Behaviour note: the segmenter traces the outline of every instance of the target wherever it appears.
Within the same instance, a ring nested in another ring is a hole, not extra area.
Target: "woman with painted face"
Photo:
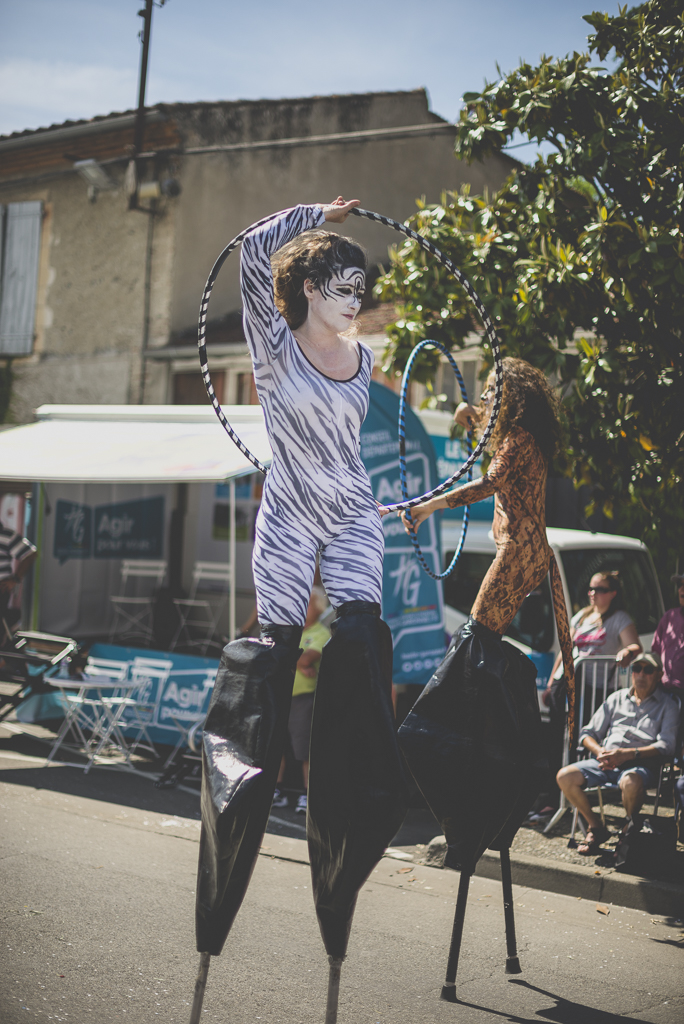
[[[218,956],[244,895],[267,822],[283,750],[300,640],[318,561],[321,581],[337,614],[321,658],[312,722],[307,826],[315,903],[327,952],[337,962],[344,958],[357,891],[402,823],[406,807],[406,793],[391,704],[392,646],[390,630],[380,618],[384,540],[381,519],[360,454],[360,431],[368,409],[373,353],[356,339],[353,328],[365,287],[366,253],[355,241],[320,228],[325,222],[342,223],[359,201],[298,206],[279,214],[244,238],[240,268],[244,329],[273,456],[257,518],[253,565],[261,637],[236,640],[225,647],[204,732],[203,823],[197,898],[197,950]]]
[[[358,201],[346,202],[341,198],[327,206],[300,206],[287,211],[249,235],[243,242],[241,270],[245,333],[253,361],[255,382],[274,456],[257,519],[253,561],[259,623],[304,624],[319,551],[321,580],[334,607],[352,600],[381,601],[383,530],[366,471],[360,457],[359,433],[368,409],[368,392],[373,366],[373,352],[354,337],[354,322],[364,294],[366,255],[361,246],[344,236],[316,229],[326,221],[343,222]]]

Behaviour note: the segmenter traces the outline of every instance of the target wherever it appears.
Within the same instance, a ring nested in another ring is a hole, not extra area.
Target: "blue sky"
[[[521,58],[535,63],[542,53],[558,55],[585,48],[589,27],[581,16],[595,8],[617,13],[617,0],[478,0],[349,0],[342,4],[308,0],[168,0],[164,8],[155,8],[147,102],[270,98],[427,87],[434,111],[450,119],[456,119],[462,94],[496,78],[496,62],[504,71],[513,69]],[[27,0],[4,2],[0,22],[0,135],[136,106],[141,0]]]

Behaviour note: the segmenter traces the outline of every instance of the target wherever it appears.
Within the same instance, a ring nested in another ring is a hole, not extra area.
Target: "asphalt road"
[[[188,793],[159,793],[147,779],[99,770],[86,777],[74,768],[43,768],[20,752],[0,749],[0,1020],[5,1024],[35,1019],[100,1024],[147,1024],[154,1019],[187,1024],[198,960],[193,935],[194,892],[199,830],[196,798]],[[603,915],[592,902],[514,886],[522,976],[506,977],[500,883],[475,877],[471,884],[456,1006],[440,1001],[458,874],[384,858],[360,895],[341,989],[340,1024],[483,1024],[500,1020],[529,1023],[547,1020],[564,1024],[611,1024],[625,1018],[657,1024],[679,1024],[684,1017],[683,924],[615,906]],[[248,895],[221,957],[212,959],[203,1019],[228,1024],[318,1024],[324,1018],[327,965],[315,918],[304,842],[268,834]]]

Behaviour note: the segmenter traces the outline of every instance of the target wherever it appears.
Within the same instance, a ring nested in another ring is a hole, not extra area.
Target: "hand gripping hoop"
[[[406,475],[406,455],[405,416],[408,387],[415,360],[421,350],[430,347],[438,348],[447,358],[456,376],[463,401],[469,402],[464,382],[460,370],[449,350],[440,342],[429,340],[423,340],[416,345],[409,356],[402,379],[400,395],[398,425],[400,480],[402,495],[405,502],[408,498]],[[435,580],[444,579],[452,573],[463,551],[469,520],[469,507],[464,505],[463,525],[456,551],[447,569],[441,573],[434,573],[429,567],[424,557],[415,533],[409,534],[417,558],[424,571]],[[468,455],[472,454],[472,441],[473,433],[472,429],[467,433],[466,440]],[[467,473],[468,481],[472,480],[472,464]],[[410,522],[412,521],[410,511],[406,512]]]
[[[477,309],[483,323],[493,356],[495,377],[495,392],[492,412],[479,442],[457,473],[431,491],[411,499],[385,506],[390,511],[400,511],[414,507],[424,501],[448,491],[456,481],[468,473],[484,449],[494,429],[501,404],[503,389],[503,370],[499,343],[491,320],[483,304],[470,284],[458,268],[429,241],[404,224],[379,214],[356,207],[351,211],[354,215],[383,224],[407,236],[436,258],[462,286]],[[202,375],[208,395],[220,422],[232,440],[247,459],[262,473],[266,474],[267,470],[246,447],[227,421],[213,388],[208,367],[206,344],[206,329],[208,304],[218,274],[227,257],[250,232],[274,219],[278,214],[273,214],[253,224],[235,237],[220,254],[210,272],[201,301],[198,326],[198,348]]]

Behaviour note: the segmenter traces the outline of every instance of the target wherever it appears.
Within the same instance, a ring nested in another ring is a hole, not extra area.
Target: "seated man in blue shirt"
[[[674,753],[679,720],[679,710],[675,702],[661,687],[662,663],[656,653],[643,653],[636,658],[632,666],[632,689],[621,688],[610,694],[580,734],[580,741],[593,756],[589,759],[568,765],[558,772],[557,781],[561,790],[587,821],[588,829],[585,842],[578,847],[578,852],[586,855],[594,853],[610,834],[593,810],[584,789],[588,785],[619,785],[622,792],[622,802],[629,822],[642,806],[647,789],[656,786],[661,762]]]

